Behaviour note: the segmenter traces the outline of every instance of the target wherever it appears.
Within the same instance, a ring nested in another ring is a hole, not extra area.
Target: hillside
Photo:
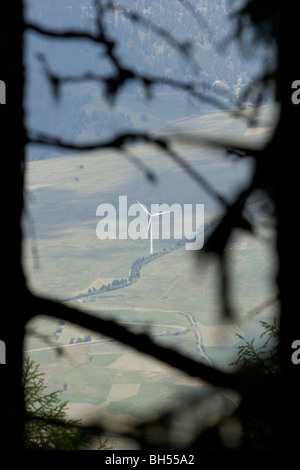
[[[218,214],[219,208],[207,194],[197,185],[167,156],[144,145],[138,145],[131,149],[159,175],[157,184],[150,183],[121,153],[105,151],[26,163],[26,202],[29,216],[24,219],[24,266],[30,288],[37,293],[56,299],[79,295],[129,276],[129,270],[134,260],[149,255],[149,239],[113,239],[99,240],[96,235],[97,218],[96,211],[99,204],[113,204],[118,209],[119,195],[127,195],[129,206],[138,199],[148,207],[155,203],[204,204],[206,221]],[[274,296],[273,275],[274,263],[272,230],[264,230],[258,238],[236,233],[226,252],[233,274],[233,288],[231,300],[239,316],[227,323],[221,318],[218,291],[220,282],[217,263],[206,264],[203,259],[196,263],[195,254],[182,248],[167,253],[142,267],[139,279],[134,284],[115,291],[96,293],[66,303],[89,311],[93,314],[115,319],[136,331],[145,331],[162,344],[176,348],[194,358],[212,362],[227,369],[240,343],[237,334],[251,338],[260,334],[259,320],[272,320],[277,305],[260,309],[260,305]],[[177,371],[136,353],[122,345],[100,335],[57,320],[46,320],[42,314],[29,325],[32,335],[27,335],[25,347],[31,357],[39,363],[46,375],[48,390],[63,389],[61,400],[69,400],[70,415],[86,419],[99,415],[103,419],[109,419],[112,432],[118,432],[129,424],[146,418],[149,412],[159,414],[161,405],[176,406],[178,396],[185,396],[196,391],[206,394],[206,387],[199,381],[188,379]],[[231,162],[222,153],[206,148],[192,148],[182,144],[177,146],[177,151],[211,181],[216,189],[229,197],[249,175],[251,161]],[[263,126],[251,133],[244,122],[234,121],[225,113],[214,113],[201,117],[172,122],[170,128],[222,135],[230,133],[245,141],[263,139]],[[189,438],[191,422],[181,418],[175,427],[175,439],[181,442]],[[153,248],[160,251],[173,245],[176,240],[156,239]],[[263,110],[264,122],[272,110],[266,106]],[[117,449],[125,444],[117,439],[112,441]]]
[[[253,57],[250,53],[252,46],[248,45],[246,59],[237,43],[232,43],[222,51],[222,47],[232,32],[234,21],[228,17],[240,3],[235,1],[230,10],[227,1],[208,0],[194,2],[194,12],[189,9],[187,4],[178,0],[145,0],[141,2],[125,0],[114,2],[115,8],[106,11],[102,18],[105,30],[109,38],[117,43],[116,53],[125,68],[130,68],[143,76],[158,77],[175,82],[191,84],[204,95],[204,101],[191,96],[176,86],[156,85],[152,90],[152,100],[147,99],[146,92],[139,81],[131,81],[118,94],[115,107],[111,107],[105,98],[105,88],[97,79],[64,84],[57,100],[54,94],[53,82],[47,78],[71,77],[88,73],[97,76],[113,76],[113,67],[110,61],[101,55],[95,45],[87,41],[53,41],[29,32],[26,61],[28,72],[28,79],[26,91],[27,123],[32,130],[43,132],[77,142],[95,141],[111,136],[120,131],[143,130],[154,132],[168,129],[169,123],[175,119],[203,115],[212,109],[209,103],[210,98],[215,97],[224,105],[231,106],[232,100],[240,96],[246,85],[253,81],[266,62],[268,51],[253,47]],[[81,0],[56,2],[50,9],[48,1],[28,1],[27,20],[58,29],[80,29],[94,31],[96,14],[91,2]],[[69,154],[68,150],[60,151],[54,148],[30,146],[27,153],[27,159],[34,160]],[[180,44],[192,44],[191,57],[180,51]],[[254,99],[256,87],[252,85],[251,95],[247,97],[248,101]],[[138,16],[129,16],[136,11]]]

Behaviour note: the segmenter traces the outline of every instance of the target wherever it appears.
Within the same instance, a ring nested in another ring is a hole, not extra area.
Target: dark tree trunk
[[[0,24],[0,79],[6,83],[6,104],[0,106],[0,148],[2,177],[1,188],[1,275],[2,288],[0,330],[0,339],[6,344],[6,364],[0,365],[0,416],[1,420],[0,443],[0,450],[19,450],[23,448],[23,429],[24,425],[22,379],[23,341],[25,326],[31,312],[21,262],[22,237],[20,223],[23,201],[23,172],[24,150],[26,142],[24,127],[23,98],[24,83],[23,68],[23,2],[19,0],[12,2],[5,2],[1,5]],[[293,433],[291,425],[300,422],[297,381],[299,376],[300,366],[293,365],[291,359],[291,344],[296,339],[300,339],[300,323],[298,285],[298,250],[297,205],[299,197],[299,181],[297,160],[299,152],[299,124],[300,106],[293,105],[291,101],[291,83],[300,77],[295,75],[298,58],[292,53],[296,53],[299,13],[300,7],[295,2],[289,11],[288,5],[282,6],[279,19],[280,25],[278,38],[279,52],[278,89],[280,93],[279,100],[282,106],[279,125],[264,165],[264,171],[271,172],[278,222],[278,273],[277,278],[281,307],[280,333],[281,337],[281,355],[283,375],[277,389],[273,391],[274,414],[278,414],[278,435],[282,442],[285,436],[291,447],[296,446],[298,435]]]
[[[270,162],[275,171],[275,198],[278,221],[277,234],[278,264],[278,274],[277,279],[281,308],[280,328],[282,375],[280,388],[272,392],[277,397],[274,415],[280,416],[279,426],[280,446],[286,443],[289,449],[298,448],[299,433],[295,431],[300,421],[299,390],[300,366],[292,363],[291,357],[293,351],[291,347],[293,341],[300,338],[299,275],[299,230],[298,226],[299,178],[299,164],[300,105],[294,105],[291,100],[293,81],[300,79],[300,73],[297,74],[299,60],[296,54],[296,46],[299,41],[299,22],[300,6],[296,1],[290,9],[287,4],[281,6],[278,45],[279,56],[278,79],[279,100],[281,104],[281,111],[278,131],[273,143],[274,152],[271,156],[274,162]]]
[[[21,238],[20,219],[22,208],[23,191],[22,170],[25,143],[23,121],[23,72],[22,45],[23,23],[23,4],[21,0],[11,2],[5,2],[1,4],[0,25],[0,79],[6,83],[6,104],[0,106],[0,128],[1,182],[0,186],[1,194],[1,299],[0,338],[6,345],[6,364],[0,365],[0,416],[1,420],[0,445],[0,450],[23,449],[23,418],[22,369],[23,339],[26,311],[25,294],[25,286],[21,264]]]

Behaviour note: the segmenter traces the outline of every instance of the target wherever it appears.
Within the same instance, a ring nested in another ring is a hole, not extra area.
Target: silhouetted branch
[[[113,2],[108,2],[106,5],[106,9],[110,10],[115,12],[116,10],[131,21],[135,23],[139,24],[147,28],[156,34],[156,35],[161,37],[164,41],[170,45],[186,59],[191,61],[195,72],[199,73],[201,69],[192,56],[192,52],[193,44],[189,41],[178,41],[175,36],[165,29],[155,24],[148,19],[144,17],[136,11],[132,11],[126,8],[121,7],[120,5],[116,6]]]
[[[279,22],[281,14],[281,6],[282,2],[276,1],[272,1],[250,0],[245,2],[230,14],[229,17],[235,20],[235,29],[232,35],[228,38],[228,42],[238,39],[243,46],[243,35],[245,31],[249,32],[249,27],[253,28],[255,32],[252,37],[253,45],[255,45],[259,42],[269,43],[273,43],[278,33]],[[248,41],[248,50],[251,49]],[[243,49],[244,54],[246,54],[247,50]]]
[[[258,305],[254,308],[247,312],[247,314],[248,316],[255,315],[262,312],[262,311],[275,304],[279,302],[279,298],[278,294],[275,296],[270,298]]]
[[[198,258],[202,259],[203,254],[216,255],[219,263],[220,285],[219,295],[223,313],[225,318],[232,318],[234,314],[233,308],[230,301],[230,277],[229,260],[225,254],[225,249],[228,243],[230,237],[234,230],[238,228],[253,234],[253,228],[250,220],[245,217],[244,212],[247,199],[254,189],[256,189],[254,182],[256,178],[254,178],[247,188],[240,191],[233,203],[227,206],[227,210],[219,223],[207,240],[202,250],[198,252]]]
[[[36,136],[29,137],[28,143],[35,144],[40,144],[68,149],[78,151],[83,151],[102,150],[108,148],[123,150],[127,144],[142,142],[157,146],[167,155],[180,166],[199,184],[213,197],[226,207],[227,203],[223,197],[219,194],[216,191],[203,176],[192,167],[188,162],[172,149],[166,139],[158,138],[144,132],[124,133],[105,141],[103,140],[93,143],[81,144],[67,141],[47,135],[43,133],[35,132]],[[135,157],[134,164],[139,165],[141,169],[143,165],[141,160]],[[150,179],[154,180],[155,178],[154,174],[147,169],[146,172]]]
[[[242,110],[242,101],[233,96],[231,104],[227,105],[224,101],[217,96],[209,94],[211,90],[211,85],[203,81],[191,82],[186,82],[159,76],[154,76],[149,74],[145,75],[130,69],[121,64],[120,60],[114,59],[114,64],[117,65],[117,70],[113,74],[107,75],[102,75],[98,73],[87,73],[73,76],[69,75],[59,76],[55,73],[51,71],[43,54],[38,54],[38,59],[42,64],[46,75],[53,89],[55,98],[58,98],[58,90],[59,86],[70,83],[75,83],[89,81],[94,81],[102,84],[106,87],[107,96],[111,97],[127,82],[131,80],[137,81],[141,83],[150,98],[152,95],[152,90],[154,86],[167,86],[176,90],[180,90],[186,93],[191,97],[199,101],[216,107],[221,110],[226,111],[234,117],[239,117],[248,121],[246,122],[252,122],[251,117],[245,116]],[[233,104],[236,108],[231,108]]]
[[[143,160],[139,158],[134,154],[127,149],[128,148],[123,148],[122,153],[123,156],[139,170],[145,175],[148,180],[153,182],[153,183],[157,182],[158,177],[157,176],[151,169],[144,164]]]
[[[32,135],[28,139],[28,143],[33,144],[40,144],[55,147],[59,147],[76,151],[80,151],[101,150],[109,148],[121,149],[128,143],[134,143],[143,142],[156,144],[156,139],[151,136],[151,135],[144,132],[137,132],[120,134],[115,137],[106,140],[96,141],[93,143],[79,144],[81,143],[75,143],[72,141],[68,141],[39,132],[34,132],[33,130]]]
[[[242,101],[232,94],[231,99],[231,104],[227,105],[215,95],[210,95],[205,92],[210,90],[210,85],[203,82],[191,83],[182,82],[162,77],[157,77],[140,74],[136,71],[125,66],[120,59],[115,53],[115,43],[106,32],[103,17],[104,11],[113,10],[117,7],[111,1],[104,6],[99,2],[95,2],[97,14],[97,18],[98,34],[94,34],[88,31],[72,30],[56,31],[46,28],[34,23],[27,23],[25,29],[39,33],[50,37],[62,39],[87,39],[104,46],[106,55],[112,62],[115,67],[116,71],[113,75],[104,77],[98,74],[84,74],[80,76],[73,77],[69,76],[63,77],[59,77],[47,70],[47,74],[56,92],[59,84],[89,80],[101,81],[106,87],[107,97],[112,100],[116,95],[119,90],[127,81],[132,79],[140,81],[149,93],[154,85],[166,85],[186,92],[192,97],[196,99],[209,104],[223,110],[227,110],[235,116],[243,117],[239,110],[243,105]],[[118,6],[119,11],[133,21],[147,26],[166,41],[188,60],[192,63],[199,75],[199,68],[191,54],[191,43],[186,41],[182,42],[178,41],[174,36],[163,28],[153,24],[147,19],[143,18],[140,14]],[[233,104],[236,109],[231,109]]]
[[[102,43],[102,39],[101,35],[93,33],[89,31],[82,31],[78,29],[59,30],[55,30],[52,28],[48,28],[39,24],[32,22],[27,22],[24,26],[25,31],[32,31],[45,36],[53,38],[62,39],[80,39],[78,40],[86,39],[96,43]]]
[[[261,148],[258,146],[255,148],[251,142],[251,145],[244,144],[237,138],[234,139],[215,136],[200,135],[192,132],[175,132],[170,136],[170,140],[187,145],[200,148],[207,146],[216,149],[221,150],[229,154],[235,155],[240,158],[251,157],[256,158],[254,159],[259,160],[263,158],[265,151],[264,144],[260,144]],[[245,119],[250,119],[246,116],[244,116]]]
[[[33,296],[29,293],[30,317],[42,315],[58,318],[84,327],[112,338],[160,361],[177,369],[181,370],[190,376],[198,378],[218,387],[229,388],[237,391],[241,390],[243,385],[237,373],[227,373],[194,360],[182,354],[175,350],[161,346],[153,342],[149,336],[145,334],[136,334],[130,331],[113,320],[105,320],[99,317],[95,317],[83,311],[39,297]]]
[[[25,30],[29,30],[49,37],[61,39],[86,39],[98,43],[106,43],[107,38],[103,41],[104,37],[103,32],[103,22],[102,18],[105,11],[111,11],[120,13],[134,23],[140,24],[152,31],[175,49],[184,57],[188,60],[192,60],[191,54],[192,50],[192,43],[189,41],[178,41],[174,35],[173,35],[164,28],[158,26],[135,11],[134,12],[120,6],[121,5],[116,6],[113,2],[109,2],[104,6],[97,2],[96,5],[96,9],[98,13],[98,27],[100,23],[102,33],[100,35],[94,34],[88,31],[81,31],[76,29],[62,30],[61,31],[48,28],[32,22],[25,23]],[[200,68],[193,59],[193,63],[195,72],[199,73]]]
[[[174,161],[190,176],[207,191],[207,193],[214,197],[221,204],[226,207],[227,203],[223,196],[217,193],[217,192],[203,176],[198,172],[183,158],[176,152],[172,149],[167,141],[163,140],[155,140],[159,145],[167,154]]]
[[[210,236],[205,244],[204,249],[205,252],[214,253],[222,258],[223,256],[224,250],[227,244],[232,231],[236,228],[238,228],[252,233],[253,230],[252,225],[249,220],[245,218],[244,214],[243,214],[247,198],[252,192],[256,188],[252,182],[248,187],[240,192],[233,203],[227,206],[227,210],[216,228]]]

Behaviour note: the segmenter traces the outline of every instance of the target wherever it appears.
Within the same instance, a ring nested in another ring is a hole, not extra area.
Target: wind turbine
[[[142,205],[137,199],[137,202],[142,208],[150,217],[146,233],[147,236],[150,227],[150,254],[154,253],[153,252],[153,246],[152,229],[152,217],[158,216],[164,214],[172,212],[170,210],[168,211],[159,212],[154,214],[151,214],[144,205]]]

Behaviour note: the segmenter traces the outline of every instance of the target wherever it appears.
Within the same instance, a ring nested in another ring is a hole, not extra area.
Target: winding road
[[[118,324],[131,325],[135,325],[155,327],[163,327],[167,330],[162,333],[155,333],[150,336],[167,336],[172,335],[177,333],[184,334],[188,332],[188,328],[186,328],[180,325],[174,325],[156,324],[150,323],[128,322],[121,322]],[[23,351],[26,353],[30,353],[56,349],[62,348],[79,346],[83,345],[99,343],[104,342],[110,342],[117,341],[111,338],[98,340],[88,341],[82,341],[77,343],[73,343],[63,344],[52,346],[27,350]],[[172,333],[166,329],[175,329],[176,331]]]

